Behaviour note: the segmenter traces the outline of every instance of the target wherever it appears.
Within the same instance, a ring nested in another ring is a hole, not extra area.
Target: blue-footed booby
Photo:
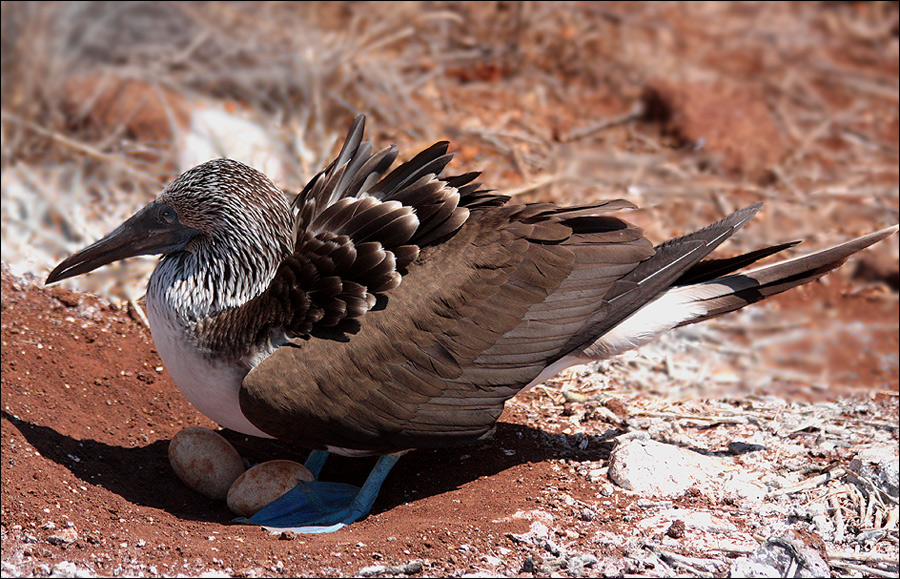
[[[199,410],[224,427],[249,435],[277,438],[313,450],[306,464],[317,477],[328,453],[381,457],[362,487],[319,481],[303,483],[250,518],[259,525],[319,531],[337,529],[366,515],[396,458],[410,450],[472,443],[490,435],[507,399],[572,365],[607,358],[649,342],[672,328],[718,316],[817,278],[842,264],[849,256],[897,231],[896,225],[819,252],[746,271],[738,271],[797,242],[783,243],[731,258],[706,259],[710,253],[761,209],[757,203],[701,230],[654,246],[638,227],[611,213],[636,207],[623,199],[570,207],[544,203],[519,203],[479,187],[476,173],[442,176],[451,158],[447,142],[439,142],[390,171],[399,153],[393,146],[376,151],[363,139],[364,117],[356,119],[336,160],[315,176],[292,202],[267,176],[235,160],[208,161],[180,175],[151,202],[106,237],[61,262],[46,279],[49,284],[130,256],[162,254],[146,292],[147,313],[157,350],[177,386]]]

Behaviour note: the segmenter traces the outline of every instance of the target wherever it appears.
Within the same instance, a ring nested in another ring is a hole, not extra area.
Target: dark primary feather
[[[852,255],[895,232],[896,227],[868,234],[826,249],[807,255],[752,270],[706,280],[704,290],[698,300],[703,302],[708,311],[706,315],[691,320],[692,323],[719,316],[814,280],[835,269],[841,265]],[[770,254],[772,249],[783,246],[775,246],[758,251],[764,255]],[[782,245],[789,247],[797,244],[797,241]]]
[[[730,258],[724,258],[704,260],[694,265],[672,284],[676,286],[680,286],[699,283],[714,279],[748,266],[760,260],[797,245],[801,241],[793,241],[760,249]]]

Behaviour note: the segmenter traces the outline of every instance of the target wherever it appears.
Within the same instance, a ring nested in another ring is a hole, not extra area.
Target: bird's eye
[[[163,206],[160,212],[160,218],[167,223],[174,223],[177,217],[175,211],[171,207]]]

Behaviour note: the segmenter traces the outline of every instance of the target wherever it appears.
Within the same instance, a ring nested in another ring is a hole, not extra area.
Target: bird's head
[[[155,200],[146,205],[107,236],[64,260],[48,275],[47,284],[89,272],[102,266],[129,257],[143,255],[167,255],[183,252],[258,250],[272,252],[275,259],[288,250],[292,226],[291,212],[284,195],[275,184],[259,171],[234,160],[218,159],[203,163],[182,174],[164,189]]]

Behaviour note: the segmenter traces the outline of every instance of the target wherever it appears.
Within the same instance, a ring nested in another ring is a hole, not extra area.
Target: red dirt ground
[[[96,576],[347,576],[373,565],[398,566],[421,560],[421,576],[533,576],[525,563],[548,558],[548,552],[509,536],[527,532],[535,517],[547,523],[553,541],[601,559],[586,574],[659,576],[663,571],[625,557],[632,540],[659,540],[658,532],[637,526],[644,511],[638,498],[582,471],[605,467],[614,437],[622,431],[599,412],[586,413],[572,435],[564,433],[571,409],[538,388],[509,401],[493,439],[471,447],[409,453],[393,468],[369,517],[331,535],[276,535],[257,528],[232,525],[228,507],[189,490],[174,476],[167,459],[167,442],[185,426],[218,427],[188,404],[163,368],[148,330],[128,311],[91,296],[13,278],[4,267],[2,275],[2,369],[0,525],[3,575],[48,576],[61,561]],[[774,243],[818,234],[810,250],[896,223],[897,93],[897,3],[828,3],[572,3],[570,27],[551,30],[543,44],[515,46],[522,70],[543,74],[519,79],[489,58],[474,68],[453,68],[417,90],[416,109],[393,134],[369,135],[377,145],[398,141],[427,120],[454,141],[459,172],[490,167],[490,187],[512,187],[568,172],[578,177],[523,193],[520,199],[577,203],[649,189],[632,219],[658,242],[678,228],[693,229],[751,202],[769,200],[751,233]],[[897,253],[882,250],[883,270],[851,280],[851,268],[767,302],[807,336],[788,351],[774,352],[784,368],[830,377],[830,389],[813,389],[809,381],[776,379],[757,392],[789,400],[833,400],[845,394],[848,409],[863,397],[879,421],[896,423],[898,376]],[[488,43],[504,19],[481,10],[506,10],[511,3],[460,3],[461,48]],[[277,458],[304,460],[304,450],[224,432],[244,458],[254,463]],[[752,516],[740,507],[689,494],[673,502],[730,517],[743,533],[757,532]],[[361,483],[373,461],[335,457],[326,464],[322,479]],[[662,109],[600,132],[591,126],[629,111],[649,86]],[[619,166],[610,151],[647,154],[652,163]],[[294,10],[294,3],[246,3],[246,10]],[[611,407],[620,418],[639,409],[640,398]],[[24,30],[19,57],[37,54]],[[27,107],[10,100],[2,108],[27,118]],[[493,141],[450,127],[486,128]],[[529,137],[490,145],[508,132]],[[681,554],[704,558],[711,553],[683,548]],[[841,463],[853,450],[841,447],[833,452]],[[759,353],[737,339],[731,346]],[[554,50],[582,46],[584,54]],[[823,452],[816,460],[827,464],[834,456]],[[4,88],[24,85],[4,77]],[[338,18],[334,27],[357,30]],[[326,10],[335,3],[305,3]],[[640,392],[644,402],[660,394]],[[361,108],[380,108],[377,99]]]
[[[607,459],[611,444],[592,444],[580,450],[573,437],[554,433],[563,408],[532,404],[541,394],[535,390],[509,402],[494,439],[472,447],[410,453],[393,469],[369,518],[329,535],[276,536],[257,528],[228,524],[232,516],[224,505],[189,490],[174,475],[167,461],[167,441],[182,428],[194,425],[217,428],[184,400],[163,368],[148,331],[125,312],[95,298],[58,288],[47,290],[2,273],[2,510],[3,562],[19,564],[19,572],[44,574],[62,560],[99,575],[173,575],[217,572],[238,575],[349,575],[371,565],[403,565],[414,560],[423,561],[426,576],[482,572],[519,575],[527,557],[540,557],[534,546],[517,543],[508,536],[528,531],[530,522],[524,513],[541,511],[554,517],[554,539],[599,555],[620,556],[624,546],[595,545],[595,532],[628,526],[636,498],[617,491],[609,497],[609,504],[588,522],[579,516],[585,503],[595,506],[606,477],[594,483],[573,473],[579,464]],[[863,323],[898,318],[898,300],[869,299],[838,283],[817,283],[778,302],[791,309],[822,303]],[[829,364],[852,364],[861,385],[898,391],[897,367],[887,376],[871,362],[898,349],[895,330],[868,355],[832,357]],[[275,458],[303,459],[303,451],[275,442],[252,439],[225,431],[225,435],[252,463]],[[336,457],[328,462],[322,478],[360,483],[371,461]],[[600,432],[616,427],[596,423],[591,428]]]

